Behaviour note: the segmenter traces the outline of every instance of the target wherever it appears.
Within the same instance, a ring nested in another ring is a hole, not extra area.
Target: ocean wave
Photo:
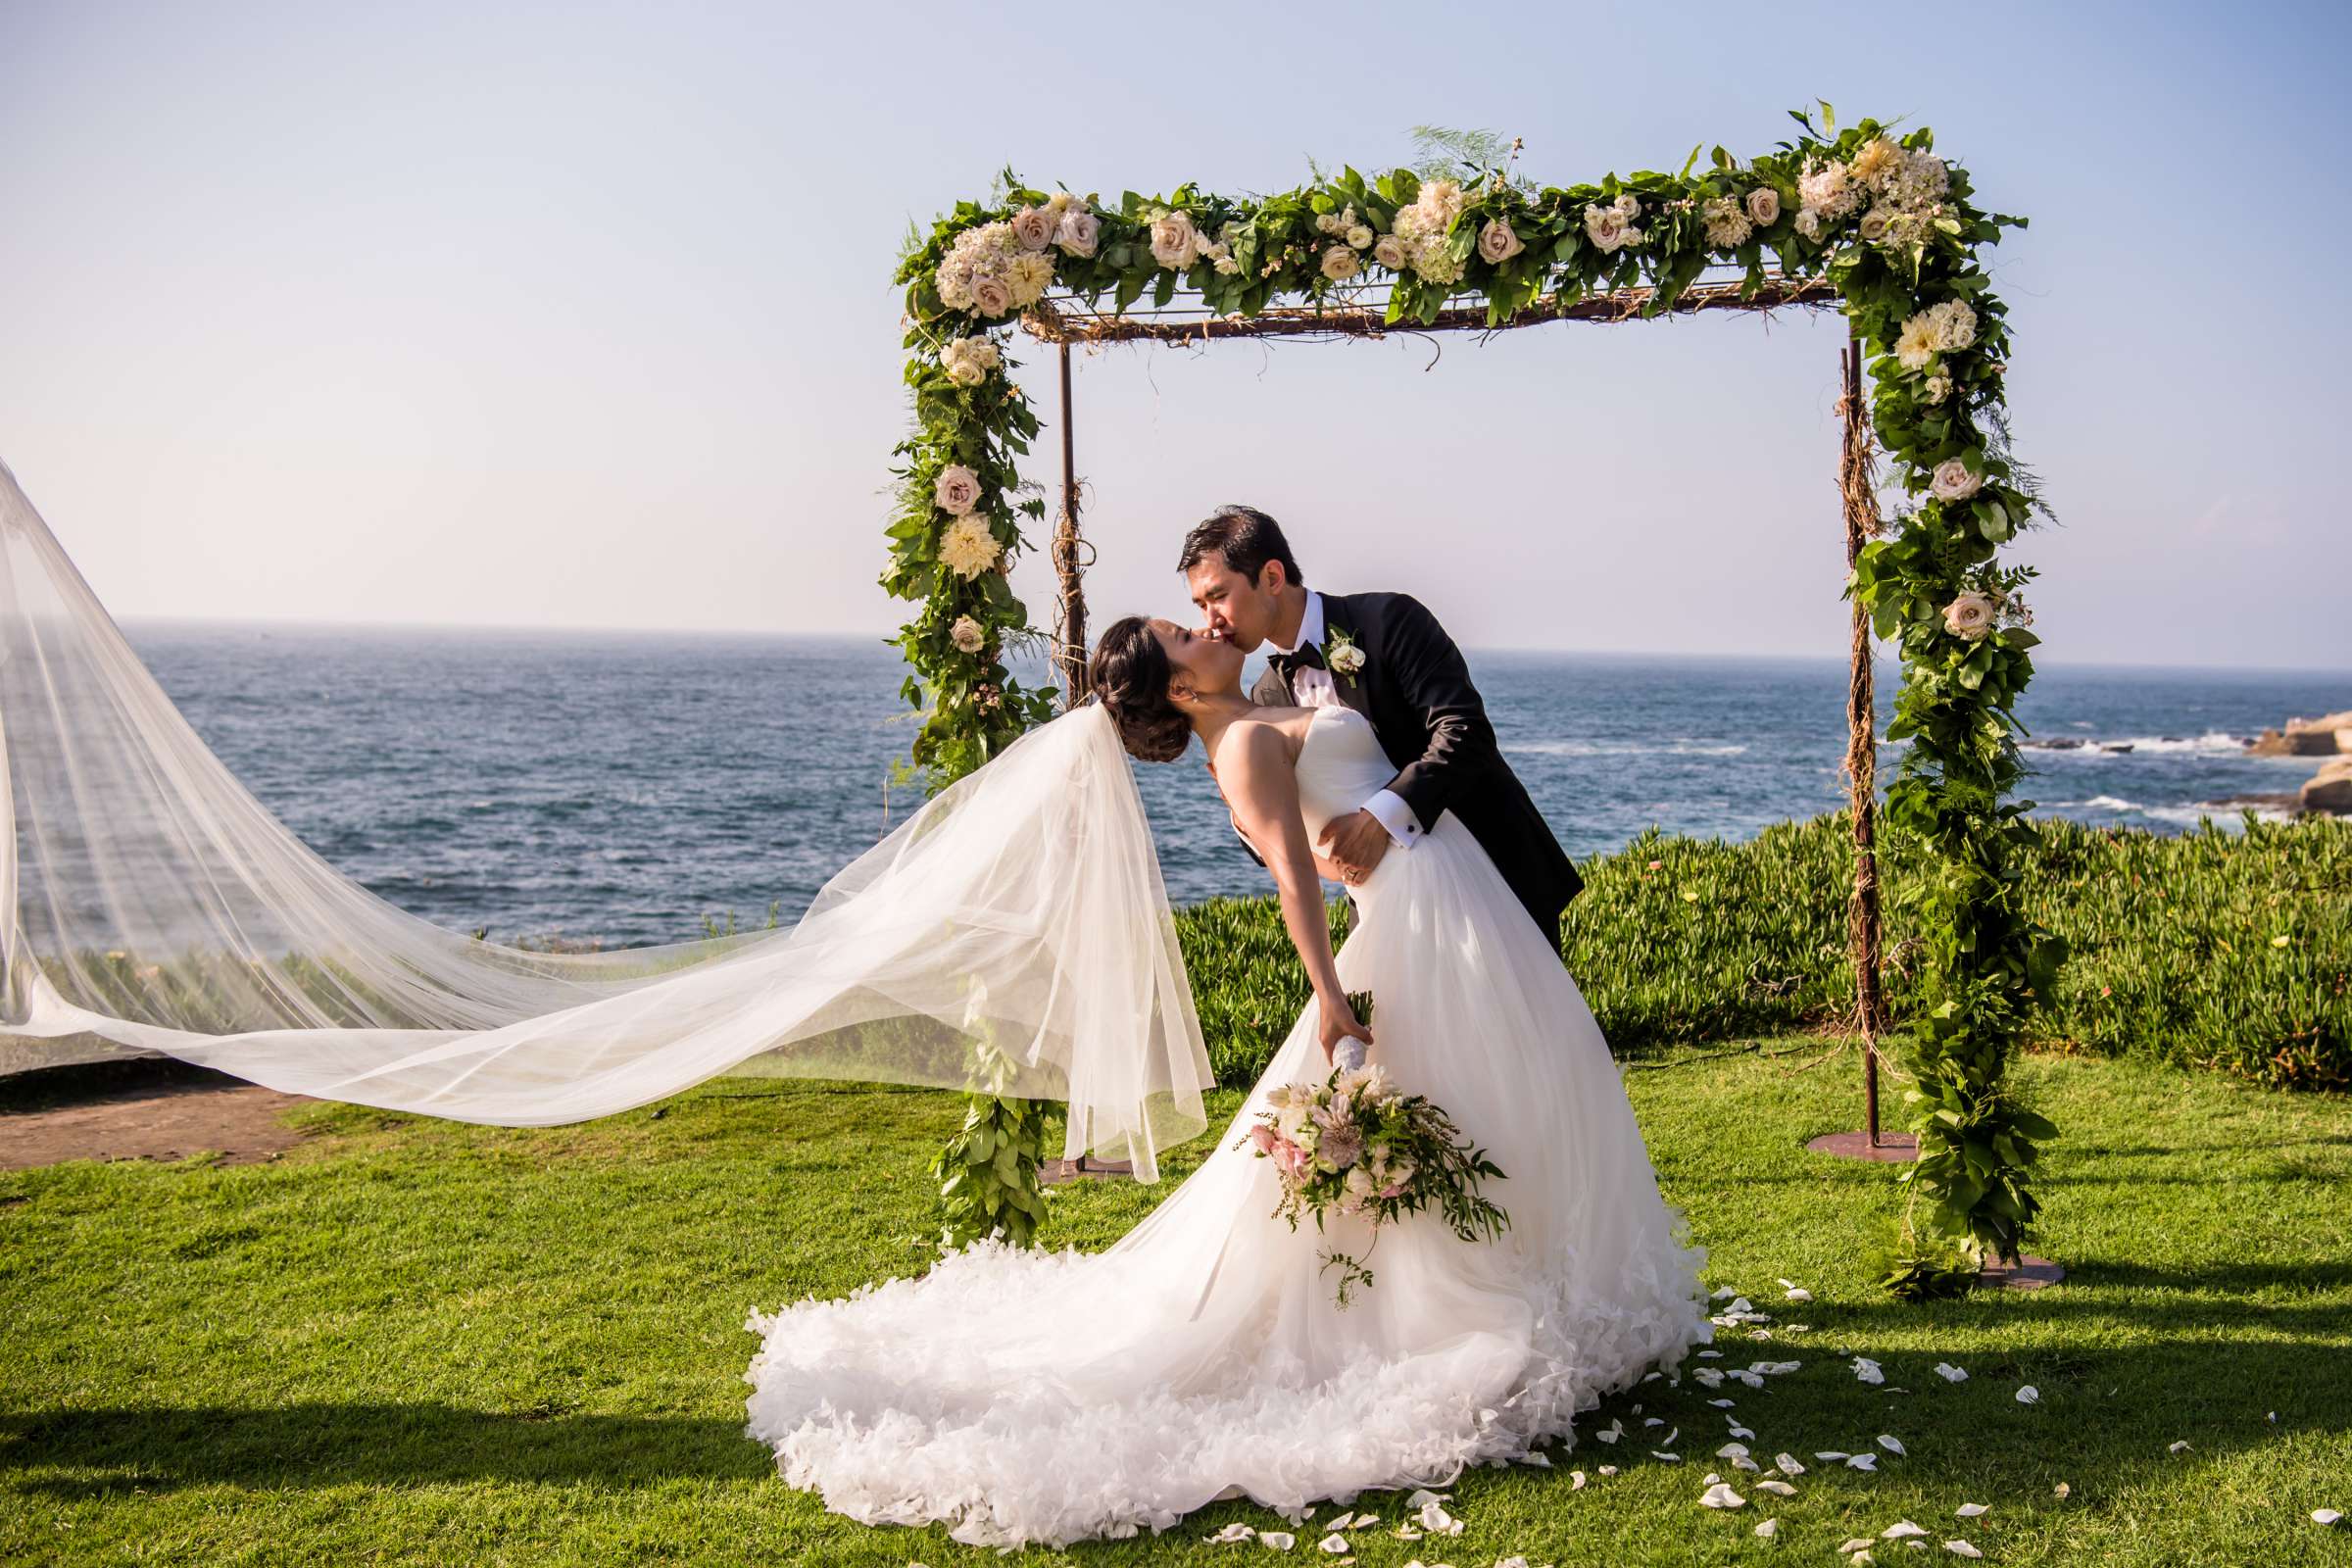
[[[1683,737],[1664,742],[1605,741],[1547,741],[1506,745],[1501,748],[1505,753],[1578,758],[1610,756],[1658,755],[1705,757],[1727,757],[1742,755],[1749,749],[1745,744],[1709,742]]]
[[[2060,745],[2047,741],[2027,740],[2020,743],[2020,750],[2054,756],[2098,759],[2127,755],[2244,756],[2251,741],[2246,738],[2221,731],[2209,731],[2199,736],[2138,736],[2108,740],[2085,740],[2080,744]]]

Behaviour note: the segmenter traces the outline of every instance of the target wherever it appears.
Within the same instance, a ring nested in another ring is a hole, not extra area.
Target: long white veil
[[[480,1122],[537,1126],[602,1116],[661,1098],[742,1064],[786,1075],[963,1087],[983,1059],[997,1066],[1001,1094],[1068,1102],[1067,1152],[1132,1159],[1139,1178],[1156,1179],[1156,1151],[1203,1129],[1202,1092],[1212,1081],[1154,850],[1128,760],[1103,710],[1087,706],[1039,728],[927,805],[834,877],[792,929],[719,941],[591,954],[552,954],[498,946],[438,928],[376,898],[313,855],[233,779],[141,664],[3,464],[0,467],[0,1071],[129,1050],[161,1052],[289,1092]]]

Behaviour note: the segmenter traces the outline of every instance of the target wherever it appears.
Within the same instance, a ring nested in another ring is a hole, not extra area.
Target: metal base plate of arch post
[[[2035,1290],[2059,1283],[2065,1278],[2065,1268],[2049,1259],[2022,1252],[2014,1265],[1994,1258],[1986,1262],[1976,1283],[1978,1287],[2020,1290]]]
[[[1914,1134],[1881,1132],[1875,1145],[1866,1129],[1821,1135],[1809,1141],[1805,1147],[1810,1152],[1841,1157],[1879,1161],[1907,1162],[1916,1158],[1918,1145]]]
[[[1041,1185],[1052,1186],[1088,1178],[1133,1177],[1132,1161],[1099,1161],[1082,1155],[1075,1159],[1059,1158],[1041,1160],[1038,1169],[1038,1179]]]

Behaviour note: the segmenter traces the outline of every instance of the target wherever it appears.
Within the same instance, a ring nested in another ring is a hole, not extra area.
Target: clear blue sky
[[[1993,206],[2034,219],[1997,253],[2021,344],[2010,375],[2017,435],[2066,520],[2026,543],[2054,660],[2333,666],[2352,661],[2352,536],[2333,470],[2352,335],[2332,287],[2351,245],[2341,6],[1597,7],[896,6],[116,5],[0,1],[0,451],[118,614],[885,632],[899,612],[876,587],[888,450],[904,426],[892,261],[904,224],[984,190],[999,167],[1078,189],[1283,188],[1325,165],[1407,163],[1417,122],[1524,135],[1528,172],[1553,182],[1680,163],[1694,141],[1762,151],[1806,101],[1932,125]],[[1182,609],[1170,565],[1181,529],[1221,500],[1250,500],[1285,518],[1317,583],[1418,590],[1470,645],[1833,654],[1844,647],[1833,410],[1838,322],[1792,317],[1523,331],[1490,343],[1333,345],[1117,351],[1080,363],[1078,430],[1099,612]],[[1024,379],[1052,415],[1047,357]]]

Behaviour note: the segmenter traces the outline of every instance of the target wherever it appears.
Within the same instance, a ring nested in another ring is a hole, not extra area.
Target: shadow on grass
[[[538,1415],[471,1410],[439,1403],[388,1404],[309,1403],[274,1407],[110,1407],[76,1410],[0,1412],[0,1471],[15,1489],[68,1498],[104,1495],[131,1486],[152,1491],[221,1485],[256,1488],[494,1481],[524,1484],[636,1486],[683,1478],[754,1479],[771,1471],[769,1452],[746,1437],[743,1421],[680,1416]]]

